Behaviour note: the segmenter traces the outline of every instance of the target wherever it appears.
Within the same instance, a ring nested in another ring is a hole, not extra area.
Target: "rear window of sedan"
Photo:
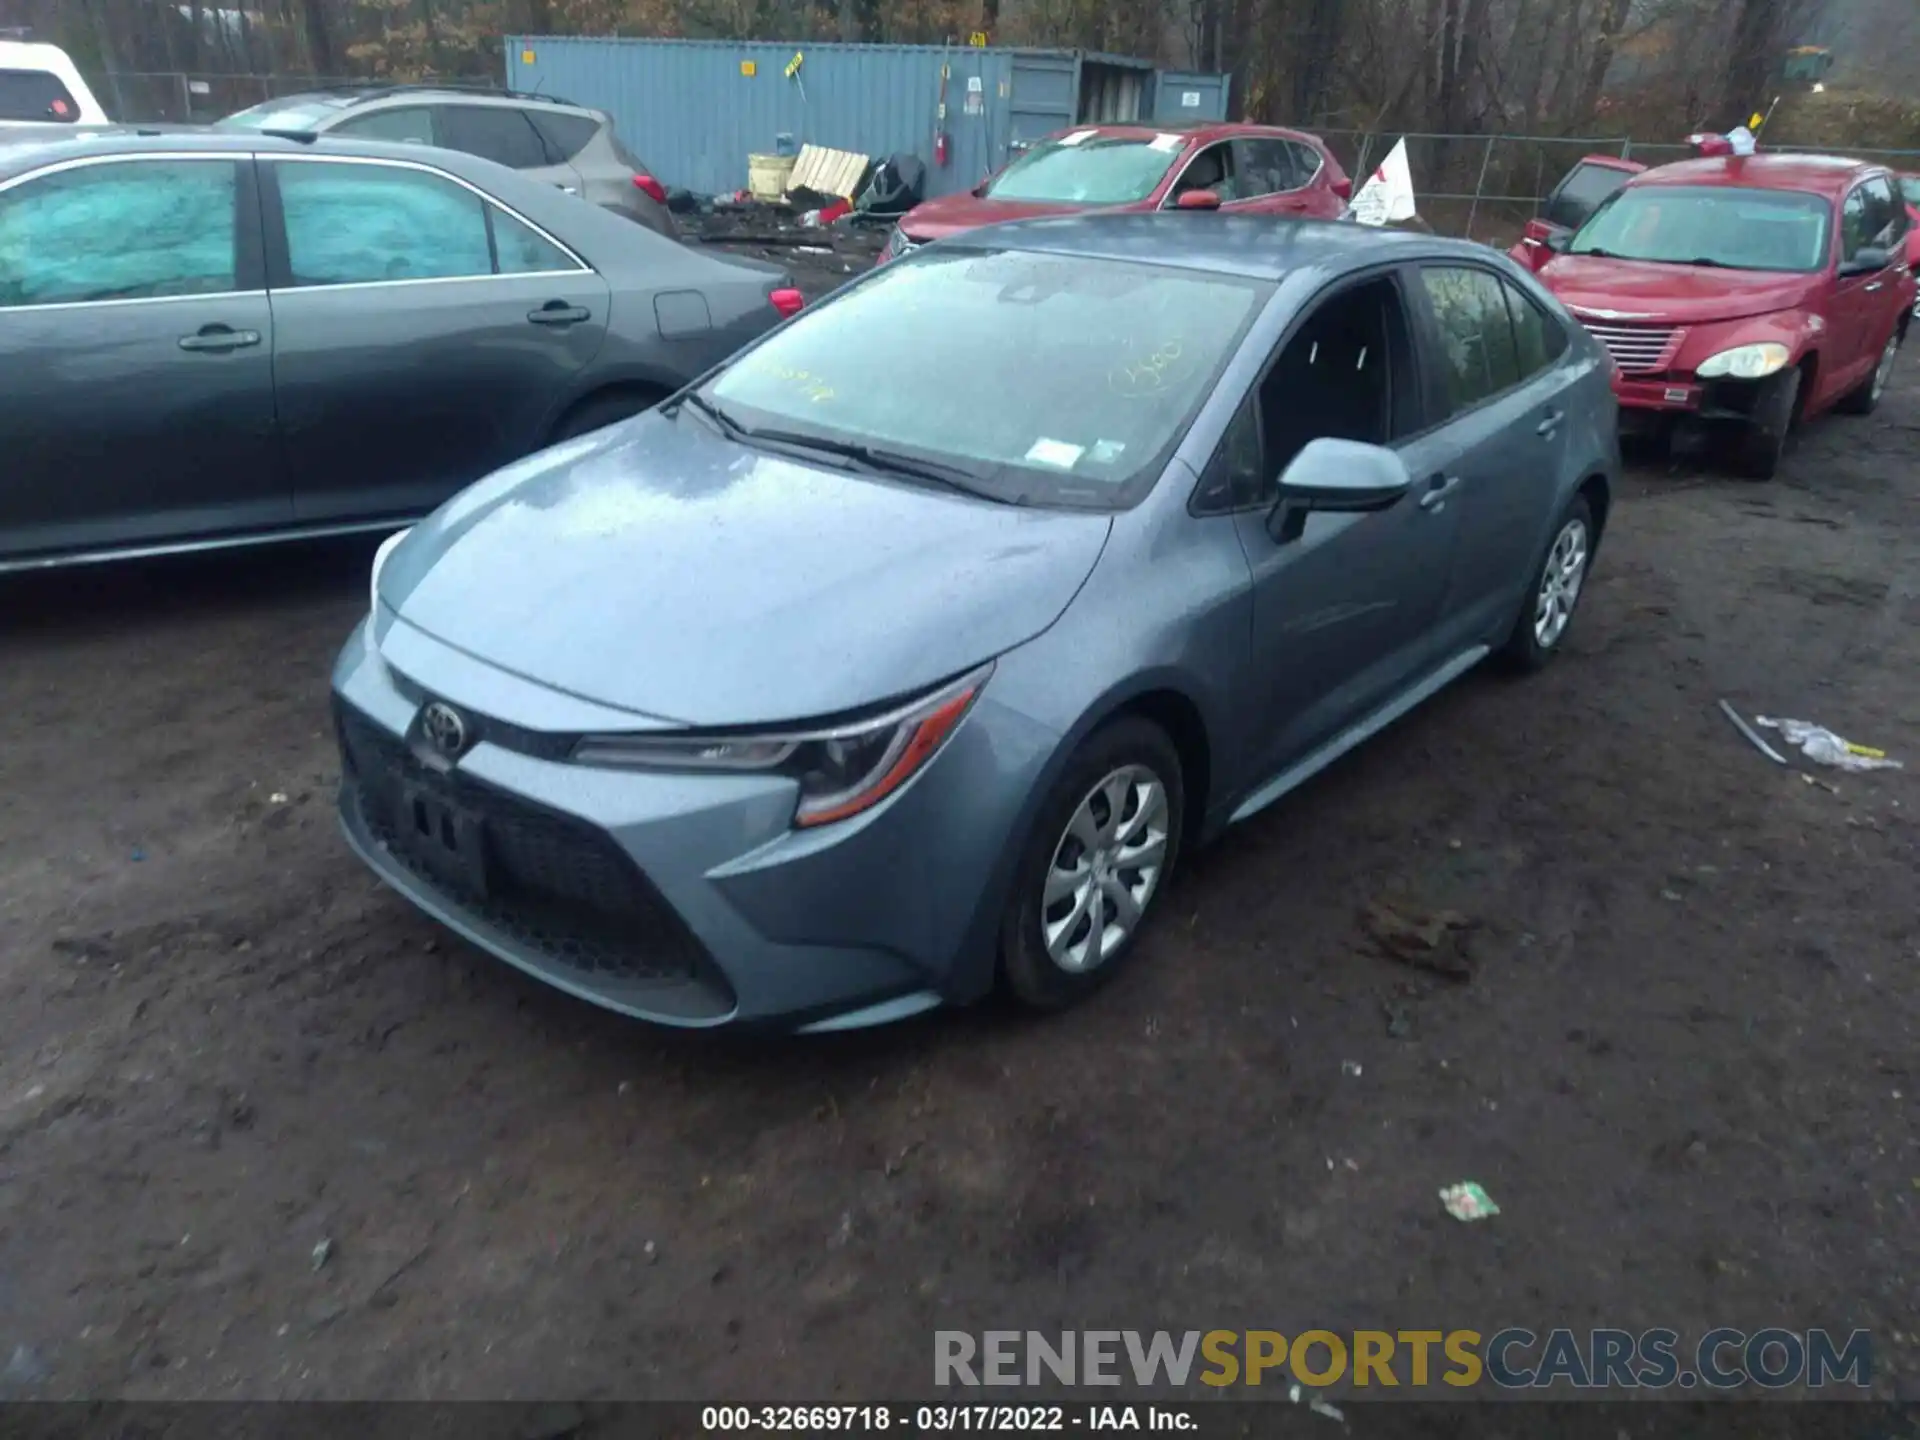
[[[303,131],[311,129],[332,117],[348,103],[346,97],[326,96],[304,96],[273,100],[233,113],[215,122],[215,128],[234,130],[270,130]]]
[[[1186,146],[1183,138],[1174,135],[1126,137],[1103,136],[1095,132],[1081,131],[1031,148],[990,182],[984,194],[993,199],[1018,202],[1105,205],[1136,203],[1149,198]]]
[[[1264,281],[1077,255],[939,247],[893,264],[833,302],[802,316],[747,354],[712,383],[710,396],[746,423],[922,455],[964,469],[983,491],[1008,501],[1101,508],[1130,504],[1149,488],[1273,289]]]

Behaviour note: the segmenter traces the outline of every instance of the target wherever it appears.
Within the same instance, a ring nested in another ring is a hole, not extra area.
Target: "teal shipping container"
[[[1078,123],[1141,121],[1191,123],[1226,118],[1227,76],[1159,71],[1145,61],[1076,50],[519,36],[505,42],[507,83],[513,90],[551,95],[611,113],[621,138],[664,184],[703,194],[725,194],[746,188],[749,154],[792,153],[806,143],[863,153],[877,160],[905,151],[927,163],[927,197],[968,190],[1046,133]]]

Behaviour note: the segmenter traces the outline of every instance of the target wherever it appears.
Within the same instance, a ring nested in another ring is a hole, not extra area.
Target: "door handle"
[[[564,193],[575,195],[579,194],[578,187],[559,182],[555,182],[557,187]]]
[[[544,306],[528,313],[527,319],[534,324],[565,326],[585,321],[590,318],[590,311],[584,307],[570,305],[563,301],[553,301]]]
[[[262,337],[259,332],[250,330],[235,330],[225,325],[209,324],[193,334],[180,337],[177,343],[181,350],[218,353],[260,345]]]
[[[1548,412],[1537,427],[1537,434],[1546,438],[1551,438],[1564,417],[1563,412],[1554,410]]]
[[[1876,280],[1863,287],[1865,292],[1870,293],[1880,290],[1883,286],[1885,282],[1880,280]]]
[[[1446,499],[1462,482],[1459,476],[1448,476],[1436,474],[1428,481],[1428,487],[1419,500],[1419,507],[1424,510],[1435,510],[1442,508]]]

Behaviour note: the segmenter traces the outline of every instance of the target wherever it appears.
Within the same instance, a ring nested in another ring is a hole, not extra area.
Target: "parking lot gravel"
[[[1085,1009],[1039,1022],[990,1006],[849,1037],[767,1041],[657,1033],[548,992],[444,933],[374,881],[337,834],[325,687],[333,653],[366,604],[367,541],[36,575],[0,583],[0,1359],[14,1357],[0,1388],[45,1397],[909,1397],[929,1388],[935,1328],[1473,1327],[1786,1325],[1874,1331],[1876,1391],[1893,1396],[1920,1384],[1920,1026],[1920,383],[1914,362],[1877,417],[1812,424],[1780,482],[1755,486],[1664,459],[1631,470],[1565,655],[1531,681],[1474,675],[1185,867],[1128,974]],[[1910,769],[1860,777],[1768,763],[1716,709],[1723,696],[1744,712],[1812,719],[1906,760]],[[1466,980],[1400,964],[1378,942],[1383,917],[1457,912]],[[1437,1187],[1478,1180],[1502,1213],[1468,1227],[1445,1215]]]

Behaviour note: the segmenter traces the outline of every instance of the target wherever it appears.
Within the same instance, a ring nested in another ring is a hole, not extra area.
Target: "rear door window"
[[[1589,218],[1602,202],[1623,186],[1632,176],[1628,171],[1583,161],[1571,170],[1549,198],[1541,217],[1551,224],[1575,231]]]
[[[80,120],[80,106],[60,78],[49,72],[38,70],[0,69],[0,121],[16,121],[75,124]]]
[[[1513,326],[1519,378],[1524,380],[1548,368],[1564,353],[1568,343],[1564,327],[1536,302],[1511,284],[1503,284],[1507,305]]]
[[[236,169],[232,160],[139,160],[83,166],[30,180],[0,194],[0,307],[227,293],[237,289],[235,226]]]
[[[491,275],[494,267],[485,207],[479,195],[439,175],[396,165],[292,161],[276,164],[292,282],[298,287]]]
[[[1291,191],[1302,183],[1292,146],[1285,141],[1273,139],[1244,139],[1234,141],[1235,200]]]
[[[1502,281],[1490,272],[1471,267],[1425,266],[1420,273],[1431,307],[1441,349],[1442,372],[1450,414],[1460,414],[1519,382],[1522,367]]]
[[[550,164],[545,144],[524,111],[510,106],[449,105],[438,107],[440,143],[449,148],[469,153],[515,169],[538,169]]]
[[[425,107],[404,107],[373,112],[353,117],[333,127],[332,133],[348,135],[361,139],[428,144],[435,144],[431,113]]]
[[[550,164],[568,163],[585,148],[599,130],[599,123],[586,116],[535,110],[524,112],[546,146]]]
[[[1893,248],[1904,236],[1907,228],[1905,207],[1897,201],[1891,182],[1885,177],[1874,177],[1864,185],[1869,213],[1868,224],[1874,235],[1873,243],[1883,248]]]

